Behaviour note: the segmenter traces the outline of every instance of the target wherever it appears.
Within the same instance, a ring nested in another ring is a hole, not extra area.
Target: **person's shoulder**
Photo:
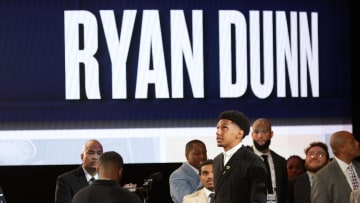
[[[170,177],[179,175],[183,175],[184,174],[186,170],[191,169],[190,165],[189,167],[185,162],[183,163],[170,174]]]
[[[124,188],[120,186],[118,187],[117,187],[119,192],[117,193],[121,194],[121,199],[125,201],[123,202],[135,203],[142,202],[140,196],[135,193],[131,192]]]
[[[282,156],[276,152],[272,150],[270,150],[271,156],[274,158],[272,159],[276,159],[281,160],[286,162],[286,161],[285,157]]]
[[[196,191],[192,193],[188,194],[184,196],[184,200],[187,199],[191,199],[197,197],[203,193],[203,189]]]
[[[340,167],[335,160],[334,160],[332,161],[331,161],[319,170],[316,173],[314,177],[316,176],[317,177],[323,177],[325,179],[329,179],[330,176],[331,178],[331,173],[332,175],[335,171],[340,170],[342,169]]]
[[[248,145],[243,145],[244,148],[249,150],[252,151],[253,151],[253,150],[252,146]]]
[[[85,174],[81,166],[78,167],[73,169],[65,172],[59,175],[58,177],[59,179],[72,177],[76,176],[80,176],[85,175]]]

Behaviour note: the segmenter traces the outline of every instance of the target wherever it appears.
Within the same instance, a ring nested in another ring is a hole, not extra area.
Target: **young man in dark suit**
[[[255,202],[260,203],[266,203],[266,183],[267,173],[264,162],[259,157],[242,145],[242,141],[245,136],[248,135],[250,127],[248,119],[243,113],[235,110],[220,112],[216,134],[217,146],[223,148],[224,152],[216,156],[213,163],[214,171],[215,195],[215,202],[222,203],[222,202],[231,203],[251,203]]]
[[[98,165],[99,156],[103,154],[103,148],[101,143],[97,140],[92,139],[87,141],[84,145],[83,149],[80,156],[82,163],[79,167],[71,171],[65,173],[58,176],[56,183],[55,196],[55,203],[70,203],[74,195],[81,189],[89,185],[93,180],[98,178],[97,171],[96,173],[96,168]]]

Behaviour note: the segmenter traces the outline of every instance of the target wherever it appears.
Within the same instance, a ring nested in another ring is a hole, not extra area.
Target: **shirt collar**
[[[226,152],[223,153],[225,157],[229,157],[230,158],[240,147],[241,149],[242,143],[240,143],[238,144],[231,149]]]

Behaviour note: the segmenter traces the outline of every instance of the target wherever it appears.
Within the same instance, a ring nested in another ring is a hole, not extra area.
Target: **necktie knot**
[[[215,193],[210,193],[209,195],[210,199],[210,203],[215,203]]]
[[[92,185],[95,180],[94,176],[93,178],[92,176],[89,181],[90,186],[91,185],[91,183]]]

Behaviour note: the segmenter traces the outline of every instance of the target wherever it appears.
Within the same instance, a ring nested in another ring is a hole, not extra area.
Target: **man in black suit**
[[[244,147],[241,142],[246,135],[248,135],[250,127],[248,119],[243,113],[235,110],[220,112],[216,134],[217,146],[223,147],[224,152],[216,156],[213,162],[214,172],[215,194],[215,202],[220,203],[250,203],[254,202],[261,203],[266,203],[266,183],[267,173],[264,162],[252,152]]]
[[[289,182],[289,203],[311,203],[311,186],[313,177],[315,173],[325,166],[329,161],[329,154],[328,147],[325,143],[321,142],[312,142],[305,150],[306,157],[305,162],[306,173],[304,173],[296,177]]]
[[[98,178],[97,171],[96,173],[96,168],[98,165],[99,156],[103,154],[103,148],[101,143],[97,140],[92,139],[87,141],[84,145],[83,149],[80,156],[82,163],[79,167],[71,171],[65,173],[58,176],[56,183],[55,196],[55,203],[70,203],[74,195],[81,189],[89,185],[93,180]]]
[[[128,203],[143,203],[140,197],[124,188],[120,185],[120,181],[122,176],[123,168],[124,164],[121,155],[114,151],[109,151],[100,156],[99,163],[97,170],[99,175],[99,179],[95,180],[93,184],[80,190],[78,193],[76,193],[72,200],[72,203],[98,203],[102,202],[107,203],[117,203],[121,202]]]
[[[267,197],[268,201],[273,201],[276,199],[276,203],[286,203],[287,199],[288,182],[287,167],[286,159],[269,148],[272,138],[274,134],[271,124],[269,120],[264,118],[259,118],[253,122],[251,135],[252,135],[254,145],[250,148],[253,152],[263,159],[265,164],[268,164],[268,170],[270,177],[267,182],[267,187],[268,192]]]

